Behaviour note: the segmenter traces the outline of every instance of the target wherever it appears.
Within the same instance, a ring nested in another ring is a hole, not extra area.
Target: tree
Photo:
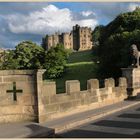
[[[99,42],[99,46],[95,49],[97,49],[95,54],[99,61],[100,62],[99,67],[99,77],[103,77],[104,78],[108,77],[112,77],[116,78],[120,76],[121,76],[121,72],[120,68],[127,67],[129,66],[131,62],[130,59],[130,55],[129,50],[130,52],[130,46],[134,43],[137,45],[139,50],[140,50],[140,8],[138,8],[132,12],[124,13],[119,15],[111,22],[106,26],[105,26],[100,35],[98,38]]]
[[[92,33],[92,38],[94,45],[98,45],[99,41],[99,39],[104,29],[104,26],[103,25],[99,25],[98,27],[97,25]]]
[[[13,58],[17,60],[18,62],[19,67],[17,68],[22,69],[34,69],[43,68],[44,58],[45,56],[44,49],[36,44],[30,41],[24,41],[20,43],[16,46],[16,49],[15,49]]]
[[[0,67],[2,69],[36,69],[43,68],[44,64],[44,62],[45,52],[43,48],[34,43],[30,41],[24,41],[22,42],[17,45],[15,50],[11,50],[4,52],[3,53],[1,58]]]
[[[17,60],[13,58],[14,54],[14,51],[12,50],[8,50],[10,51],[5,51],[1,53],[0,65],[0,69],[4,70],[7,69],[18,69],[19,65],[18,66],[18,61]]]
[[[56,45],[55,47],[51,47],[46,54],[45,60],[45,64],[44,66],[46,69],[46,74],[47,78],[50,78],[51,79],[60,77],[64,73],[66,64],[67,63],[67,59],[69,54],[67,50],[65,50],[63,45],[61,44]]]

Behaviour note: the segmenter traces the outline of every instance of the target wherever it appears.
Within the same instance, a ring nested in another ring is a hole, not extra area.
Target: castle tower
[[[91,42],[92,34],[91,36],[92,31],[91,28],[85,27],[80,27],[80,26],[76,24],[77,25],[73,26],[73,30],[69,33],[61,33],[63,34],[56,33],[53,35],[46,35],[46,37],[42,39],[43,43],[42,44],[44,48],[48,50],[49,49],[54,46],[55,46],[60,43],[62,43],[66,49],[72,49],[77,51],[88,50],[92,48],[92,40]]]
[[[68,49],[73,49],[73,37],[71,33],[64,33],[62,34],[63,42],[62,42],[65,48]]]
[[[79,50],[88,50],[92,48],[92,43],[91,38],[92,38],[91,34],[92,32],[91,28],[85,27],[81,27],[78,25],[74,26],[73,27],[73,49],[78,51]]]
[[[73,49],[78,51],[80,47],[80,27],[77,23],[74,27],[73,25],[73,32],[72,30],[73,38]]]

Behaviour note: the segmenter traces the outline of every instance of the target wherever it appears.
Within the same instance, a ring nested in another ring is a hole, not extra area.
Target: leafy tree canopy
[[[65,68],[67,61],[67,60],[69,53],[67,50],[65,50],[63,45],[61,44],[56,45],[55,47],[51,47],[47,53],[45,58],[45,62],[46,74],[47,78],[53,79],[51,78],[57,78],[61,76],[63,76],[61,75],[65,72]]]
[[[41,47],[40,47],[34,43],[30,41],[24,41],[22,42],[17,45],[15,50],[10,50],[7,52],[4,51],[2,55],[3,55],[3,58],[1,59],[0,68],[3,69],[34,69],[43,68],[44,59],[42,58],[45,56],[44,49]]]
[[[13,58],[16,59],[17,59],[19,66],[20,69],[34,69],[43,68],[43,64],[44,56],[45,56],[44,49],[36,44],[30,41],[24,41],[20,43],[16,46],[16,51],[15,49]]]
[[[127,67],[129,66],[131,62],[130,57],[130,46],[134,43],[137,45],[139,50],[140,50],[140,8],[135,8],[137,9],[132,12],[129,12],[118,15],[113,21],[106,26],[101,29],[103,30],[99,30],[100,28],[98,30],[99,33],[97,37],[98,37],[99,45],[98,47],[95,47],[95,55],[97,56],[100,63],[99,66],[99,76],[104,78],[107,77],[113,77],[115,78],[121,76],[121,72],[120,68]],[[94,32],[97,32],[97,28],[95,28]]]

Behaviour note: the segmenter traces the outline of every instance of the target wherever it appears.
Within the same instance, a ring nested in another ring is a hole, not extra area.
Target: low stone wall
[[[126,80],[125,78],[120,78],[118,87],[115,87],[115,84],[114,79],[110,78],[111,79],[105,79],[104,88],[99,88],[99,81],[96,79],[91,79],[87,81],[87,90],[81,91],[80,90],[80,83],[78,80],[66,81],[65,85],[66,91],[66,93],[60,94],[56,94],[56,86],[55,82],[47,82],[43,81],[40,79],[40,89],[39,108],[39,122],[46,122],[50,120],[52,120],[60,116],[62,116],[70,112],[74,112],[75,110],[79,108],[82,110],[86,104],[86,108],[88,106],[92,106],[92,108],[97,108],[118,102],[123,100],[127,97],[127,93],[126,89],[127,85]]]
[[[31,121],[36,121],[40,123],[48,121],[66,114],[74,112],[77,109],[84,110],[88,109],[88,107],[97,108],[124,100],[127,96],[126,87],[127,87],[126,78],[120,78],[118,87],[115,87],[114,79],[110,78],[111,79],[105,79],[104,88],[99,88],[99,81],[96,79],[91,79],[87,81],[87,90],[81,91],[80,88],[80,83],[78,80],[66,81],[66,93],[60,94],[56,94],[56,86],[55,82],[49,82],[43,81],[42,77],[45,70],[4,70],[0,72],[0,123],[14,122]]]

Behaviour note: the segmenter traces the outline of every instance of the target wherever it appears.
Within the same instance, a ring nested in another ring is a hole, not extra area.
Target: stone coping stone
[[[49,128],[44,126],[37,123],[31,122],[27,122],[25,123],[14,123],[0,124],[0,138],[45,138],[54,137],[54,133],[55,133],[54,129]]]
[[[38,72],[42,72],[43,73],[47,70],[43,69],[36,69],[32,70],[0,70],[0,76],[3,76],[8,75],[6,76],[11,75],[32,75],[37,73]]]

